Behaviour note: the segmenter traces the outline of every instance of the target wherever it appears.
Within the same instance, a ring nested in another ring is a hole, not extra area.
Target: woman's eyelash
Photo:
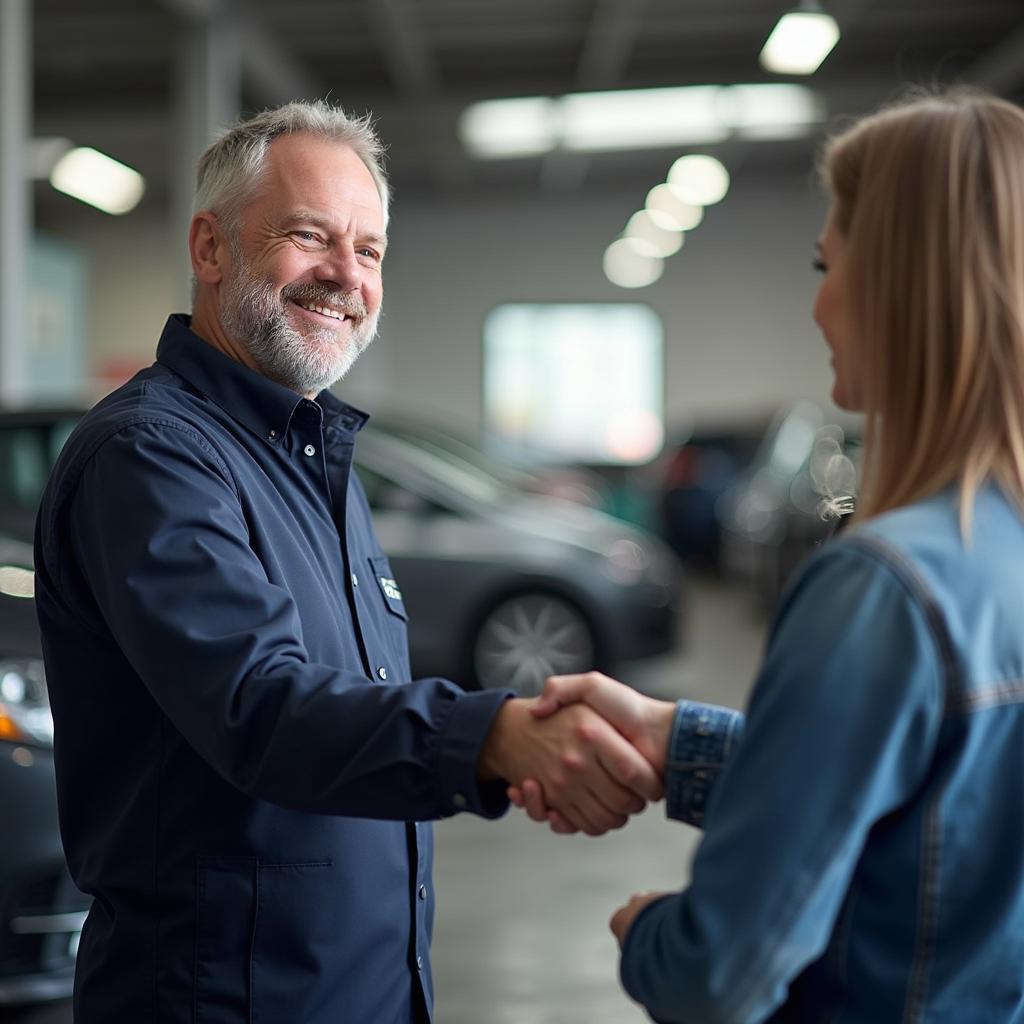
[[[812,260],[812,268],[819,273],[824,273],[827,271],[827,267],[824,261],[819,257],[817,257]]]

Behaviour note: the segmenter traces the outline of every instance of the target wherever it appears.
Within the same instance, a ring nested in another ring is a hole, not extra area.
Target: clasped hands
[[[479,771],[482,778],[503,778],[509,783],[509,797],[534,820],[548,823],[552,831],[566,835],[580,831],[596,836],[623,826],[630,816],[663,796],[663,779],[675,704],[650,698],[598,672],[551,677],[539,699],[509,699],[498,713],[480,756]],[[621,945],[637,913],[661,894],[639,894],[613,916],[610,927]]]

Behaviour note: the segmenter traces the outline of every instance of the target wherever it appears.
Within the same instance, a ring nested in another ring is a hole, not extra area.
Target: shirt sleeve
[[[764,1020],[784,1001],[790,980],[824,952],[868,832],[876,821],[912,798],[927,770],[942,718],[943,663],[931,620],[906,575],[865,545],[835,542],[814,558],[791,590],[778,617],[751,699],[742,739],[723,766],[709,805],[703,839],[694,859],[690,888],[645,907],[627,936],[620,968],[624,988],[660,1022],[751,1022]]]
[[[231,473],[213,447],[193,428],[172,421],[136,424],[109,437],[86,464],[68,507],[67,523],[76,571],[94,607],[97,627],[108,634],[171,723],[207,763],[245,793],[300,811],[400,820],[439,818],[464,809],[492,817],[508,808],[502,785],[476,783],[475,767],[480,747],[507,692],[467,693],[445,679],[423,679],[404,685],[375,686],[363,673],[311,661],[302,638],[302,624],[289,590],[273,582],[253,548]]]
[[[731,752],[742,736],[744,721],[742,713],[716,705],[680,700],[677,707],[670,736],[665,775],[667,817],[698,827],[703,825],[707,804],[720,772]]]

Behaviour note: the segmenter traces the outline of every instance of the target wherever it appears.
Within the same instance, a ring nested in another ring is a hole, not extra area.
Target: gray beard
[[[239,253],[233,253],[235,272],[225,288],[220,313],[222,325],[230,336],[247,350],[260,372],[265,376],[303,395],[314,395],[342,379],[376,335],[379,311],[369,316],[361,299],[321,284],[290,285],[278,292],[271,283],[255,275],[249,262]],[[332,328],[311,326],[303,330],[296,329],[288,320],[287,306],[294,300],[340,310],[352,317],[352,327],[347,339],[340,340]]]

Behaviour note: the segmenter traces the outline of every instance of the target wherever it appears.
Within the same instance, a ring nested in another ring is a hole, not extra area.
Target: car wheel
[[[525,696],[533,696],[540,692],[548,675],[588,671],[596,666],[596,644],[592,627],[586,617],[575,605],[556,595],[543,593],[525,593],[507,599],[495,607],[485,618],[478,629],[473,646],[473,670],[478,684],[485,689],[508,687]]]

